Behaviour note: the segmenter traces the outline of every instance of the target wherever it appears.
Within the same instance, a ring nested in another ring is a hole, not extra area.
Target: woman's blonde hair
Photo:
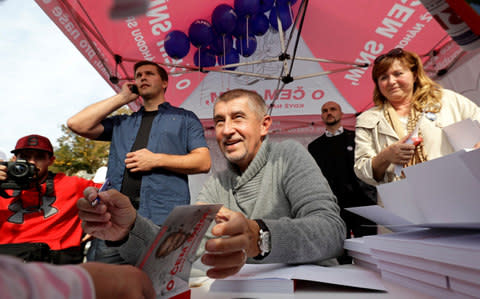
[[[382,107],[385,101],[387,101],[386,97],[382,95],[378,86],[378,78],[385,73],[386,73],[393,63],[398,60],[402,65],[408,68],[412,72],[415,79],[413,90],[413,107],[418,111],[439,112],[441,108],[442,88],[439,84],[433,81],[426,73],[423,67],[422,61],[418,55],[412,52],[404,50],[400,48],[395,48],[387,53],[379,56],[375,60],[372,71],[372,78],[375,84],[373,99],[375,106]]]

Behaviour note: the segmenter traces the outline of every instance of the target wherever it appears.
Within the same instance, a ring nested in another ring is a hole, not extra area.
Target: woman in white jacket
[[[453,152],[452,147],[443,133],[442,128],[456,122],[469,118],[480,120],[480,108],[474,103],[465,97],[450,90],[443,89],[426,75],[421,60],[417,54],[399,48],[395,48],[389,52],[379,56],[375,59],[372,71],[372,78],[375,83],[374,95],[373,99],[375,107],[362,113],[357,119],[356,126],[355,172],[358,177],[367,183],[374,185],[393,181],[400,178],[394,171],[395,165],[408,166],[434,159]]]

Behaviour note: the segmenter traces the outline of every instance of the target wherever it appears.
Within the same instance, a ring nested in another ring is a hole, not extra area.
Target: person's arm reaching
[[[126,104],[136,99],[138,95],[131,92],[129,87],[134,83],[127,83],[122,86],[122,90],[117,94],[106,99],[93,104],[85,108],[75,115],[68,119],[67,126],[74,132],[79,135],[87,138],[94,139],[101,135],[104,129],[101,122],[104,119],[111,113]]]
[[[115,265],[91,262],[78,265],[86,270],[90,276],[93,282],[96,296],[96,298],[110,298],[114,299],[121,298],[131,299],[144,298],[155,298],[156,294],[151,281],[147,274],[140,269],[131,265]]]
[[[79,265],[67,265],[61,266],[42,263],[25,263],[21,260],[12,257],[0,256],[0,288],[4,297],[20,299],[67,298],[82,298],[86,299],[103,298],[107,299],[126,298],[155,298],[155,291],[150,280],[146,274],[139,269],[129,265],[112,265],[100,263],[87,263]]]

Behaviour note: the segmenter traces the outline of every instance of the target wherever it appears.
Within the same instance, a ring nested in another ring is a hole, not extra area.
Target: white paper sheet
[[[455,151],[472,148],[476,143],[480,141],[480,126],[478,122],[469,118],[445,127],[443,129],[450,143]]]

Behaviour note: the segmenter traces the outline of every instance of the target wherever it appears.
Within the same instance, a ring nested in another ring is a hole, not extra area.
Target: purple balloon
[[[234,64],[239,63],[240,59],[240,57],[238,52],[236,49],[232,49],[230,52],[225,55],[221,55],[217,56],[218,60],[218,64],[224,66],[222,65]],[[237,68],[235,67],[231,67],[227,68],[224,69],[228,70],[234,70]]]
[[[234,6],[235,10],[239,16],[248,15],[252,16],[258,12],[260,8],[260,0],[235,0],[234,2]]]
[[[282,26],[282,28],[284,31],[289,28],[292,24],[292,19],[291,10],[290,6],[286,5],[276,5],[271,9],[270,13],[269,18],[270,23],[275,30],[278,30],[277,15],[277,10]]]
[[[292,6],[298,1],[296,0],[276,0],[276,4],[279,5],[288,5]]]
[[[216,55],[222,55],[222,54],[230,52],[233,48],[233,39],[231,35],[215,35],[214,39],[211,45],[211,49],[215,52]]]
[[[247,38],[244,37],[240,39],[236,39],[236,48],[239,53],[244,57],[248,57],[252,55],[255,51],[257,47],[257,42],[255,36],[249,36],[247,42]]]
[[[261,36],[265,34],[267,32],[270,25],[268,18],[262,13],[258,13],[251,18],[251,28],[254,35]]]
[[[177,60],[182,58],[187,55],[190,49],[190,42],[188,36],[184,32],[177,30],[173,30],[167,34],[164,44],[165,50],[170,57]]]
[[[234,10],[230,5],[224,4],[219,4],[214,10],[212,14],[212,23],[217,33],[222,34],[231,34],[235,28],[237,17],[237,15]]]
[[[215,66],[216,62],[216,56],[213,50],[212,50],[208,48],[199,48],[194,54],[194,64],[198,67],[210,67]]]
[[[197,48],[209,46],[212,41],[214,36],[214,32],[212,26],[208,21],[201,19],[197,19],[190,25],[189,30],[189,37],[192,44]]]
[[[263,13],[268,11],[272,8],[275,1],[276,0],[260,0],[260,7],[259,12]]]

